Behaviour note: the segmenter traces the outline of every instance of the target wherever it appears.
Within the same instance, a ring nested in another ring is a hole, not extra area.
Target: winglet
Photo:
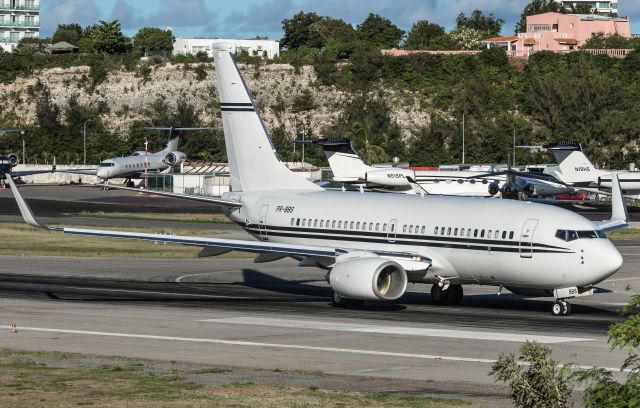
[[[26,202],[22,196],[19,192],[17,187],[11,175],[9,174],[5,174],[6,179],[10,186],[17,203],[22,216],[25,222],[30,225],[39,228],[47,228],[37,222],[31,210]]]
[[[604,231],[608,231],[627,227],[629,225],[630,219],[622,190],[619,182],[618,173],[612,173],[612,197],[611,201],[612,205],[612,216],[610,220],[603,221],[595,223],[596,227],[600,230]]]

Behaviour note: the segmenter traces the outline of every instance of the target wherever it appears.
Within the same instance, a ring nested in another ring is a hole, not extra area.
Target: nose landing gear
[[[565,300],[560,299],[556,301],[555,301],[552,307],[552,312],[551,310],[552,315],[557,316],[568,316],[571,314],[572,308],[571,309],[571,304],[569,303]]]

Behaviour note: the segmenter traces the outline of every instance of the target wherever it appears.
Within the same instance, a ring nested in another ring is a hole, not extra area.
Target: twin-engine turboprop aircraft
[[[410,193],[423,193],[435,195],[516,198],[547,197],[574,192],[574,188],[556,179],[550,175],[511,171],[490,173],[478,171],[448,171],[438,170],[434,171],[416,170],[401,168],[379,168],[366,165],[347,139],[322,139],[318,140],[297,141],[297,143],[322,146],[334,176],[334,181],[362,187],[376,191]]]
[[[408,282],[432,283],[431,298],[437,304],[456,304],[462,301],[464,284],[491,285],[517,292],[554,296],[553,315],[568,315],[571,309],[566,299],[592,294],[594,285],[615,273],[622,266],[622,257],[602,231],[626,226],[628,221],[625,207],[616,182],[614,186],[614,208],[611,220],[594,223],[570,211],[546,205],[507,200],[481,200],[463,197],[446,197],[325,190],[293,173],[279,160],[228,47],[216,44],[214,57],[226,146],[230,170],[232,191],[219,198],[187,196],[170,193],[157,194],[208,202],[223,206],[228,217],[254,236],[257,241],[61,227],[45,227],[66,234],[154,241],[203,247],[200,256],[215,256],[235,249],[257,253],[256,263],[290,257],[300,261],[301,266],[315,266],[328,270],[328,282],[333,291],[333,303],[339,307],[372,300],[395,301],[404,295]],[[21,212],[26,222],[34,226],[41,227],[18,191],[13,188]]]

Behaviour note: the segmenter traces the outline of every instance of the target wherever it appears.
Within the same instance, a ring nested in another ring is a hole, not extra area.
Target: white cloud
[[[48,1],[42,2],[41,25],[42,37],[51,36],[55,31],[59,24],[78,23],[83,26],[94,24],[100,17],[101,13],[94,0],[58,0],[54,2]]]

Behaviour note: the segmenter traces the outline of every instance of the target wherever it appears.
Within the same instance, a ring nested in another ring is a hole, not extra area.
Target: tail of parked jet
[[[599,177],[603,172],[595,168],[595,167],[583,152],[581,145],[578,143],[555,143],[542,146],[553,152],[558,163],[559,169],[558,175],[563,182],[575,185],[596,183]]]
[[[220,104],[223,122],[224,133],[231,178],[232,191],[247,191],[281,189],[286,190],[321,190],[318,186],[289,170],[279,159],[273,145],[259,116],[254,103],[235,63],[226,44],[215,44],[214,49],[214,58]]]
[[[295,143],[313,145],[321,145],[334,175],[334,180],[342,182],[346,182],[357,181],[363,179],[368,171],[375,169],[365,164],[361,158],[353,148],[349,140],[345,139],[319,139],[321,140],[303,141],[298,141]]]

